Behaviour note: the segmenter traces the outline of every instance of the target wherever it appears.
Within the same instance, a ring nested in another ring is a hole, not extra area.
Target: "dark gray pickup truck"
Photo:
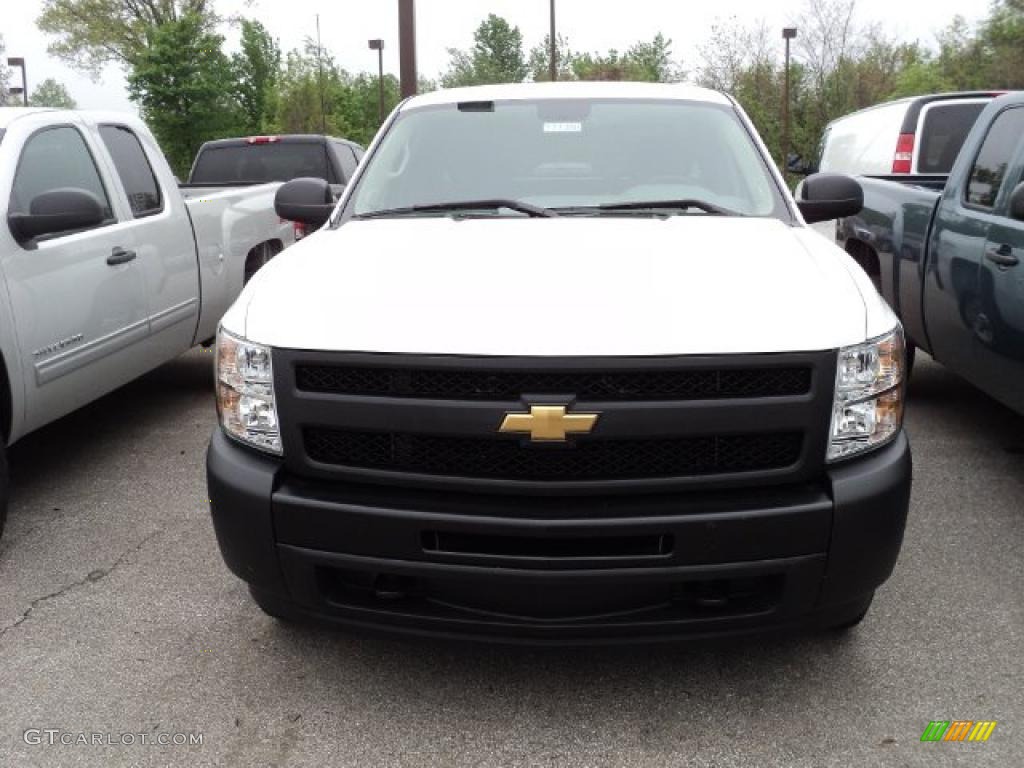
[[[1024,413],[1024,154],[1024,92],[999,97],[985,108],[967,139],[947,180],[917,176],[863,178],[864,206],[859,214],[840,221],[839,239],[849,253],[862,265],[903,322],[908,342],[932,355],[935,359],[1019,413]]]

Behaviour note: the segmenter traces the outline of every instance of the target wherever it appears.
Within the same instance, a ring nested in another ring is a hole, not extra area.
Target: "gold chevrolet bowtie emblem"
[[[591,432],[597,421],[600,414],[592,413],[567,414],[565,406],[543,405],[535,405],[530,407],[529,413],[507,413],[499,429],[503,433],[514,433],[529,434],[531,441],[565,442],[568,434],[585,434]]]

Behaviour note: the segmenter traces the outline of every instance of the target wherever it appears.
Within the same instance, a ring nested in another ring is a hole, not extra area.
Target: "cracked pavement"
[[[1005,766],[1018,764],[1024,739],[1024,422],[922,356],[912,382],[908,426],[915,456],[913,504],[901,561],[862,626],[848,635],[803,635],[660,647],[542,651],[374,638],[315,627],[286,627],[262,616],[221,562],[208,517],[203,465],[205,446],[213,423],[211,355],[199,349],[26,439],[12,450],[12,505],[0,559],[0,766],[244,765],[763,766]],[[90,733],[203,733],[204,744],[192,747],[27,745],[21,736],[28,727]],[[988,744],[921,744],[918,737],[932,719],[994,719],[1000,721]]]

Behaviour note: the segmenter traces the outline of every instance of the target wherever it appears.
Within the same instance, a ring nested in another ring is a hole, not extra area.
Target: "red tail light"
[[[279,141],[279,136],[254,136],[246,139],[247,143],[251,145],[256,144],[262,144],[275,143]]]
[[[303,223],[297,222],[293,222],[293,229],[295,240],[298,241],[305,237],[307,233],[306,227]]]
[[[915,138],[915,134],[900,134],[898,140],[892,166],[892,174],[907,174],[911,173]]]

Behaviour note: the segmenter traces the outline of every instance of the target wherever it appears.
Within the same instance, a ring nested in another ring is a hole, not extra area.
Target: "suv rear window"
[[[315,177],[324,179],[331,183],[338,183],[328,160],[326,146],[322,143],[270,143],[212,147],[201,151],[189,181],[194,184],[258,183],[262,182],[287,181],[299,177]]]
[[[933,106],[926,112],[920,138],[920,146],[917,171],[922,174],[949,174],[957,156],[975,122],[986,105],[985,103],[951,103]]]

